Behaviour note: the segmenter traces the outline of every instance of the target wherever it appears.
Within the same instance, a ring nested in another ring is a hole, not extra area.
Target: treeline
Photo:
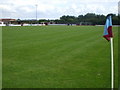
[[[97,15],[93,13],[88,13],[85,15],[79,15],[78,17],[72,16],[67,16],[69,15],[65,16],[65,15],[59,18],[61,19],[57,22],[60,23],[70,23],[77,24],[81,24],[85,25],[83,24],[97,25],[104,25],[106,20],[106,16],[104,15]],[[115,15],[117,14],[112,14],[112,21],[113,25],[120,25],[120,20],[119,16]]]
[[[42,23],[57,24],[71,24],[86,25],[104,25],[106,20],[106,16],[104,15],[97,15],[93,13],[88,13],[85,15],[79,15],[78,17],[74,16],[64,15],[61,17],[59,18],[61,19],[51,20],[42,19],[35,21],[37,20],[22,20],[18,19],[18,22],[21,23],[22,22],[23,23],[27,23],[31,24],[40,23],[38,24]],[[113,25],[120,25],[120,20],[119,15],[113,14],[112,15],[112,21]]]

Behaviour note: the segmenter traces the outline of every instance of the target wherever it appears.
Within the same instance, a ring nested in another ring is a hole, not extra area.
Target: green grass
[[[108,42],[102,37],[103,33],[103,27],[93,26],[38,26],[14,27],[10,26],[12,27],[3,27],[2,33],[3,37],[3,88],[58,88],[110,88],[110,43]],[[114,37],[114,48],[115,70],[115,87],[118,87],[118,71],[118,36],[118,27],[113,27]]]

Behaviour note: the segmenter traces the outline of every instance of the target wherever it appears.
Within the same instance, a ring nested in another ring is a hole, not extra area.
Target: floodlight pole
[[[36,5],[36,22],[37,20],[37,7],[38,5],[36,3],[35,7]]]

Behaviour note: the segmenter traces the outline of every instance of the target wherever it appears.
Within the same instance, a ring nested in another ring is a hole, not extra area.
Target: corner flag
[[[104,28],[104,33],[103,37],[107,40],[110,41],[110,37],[113,37],[112,30],[112,20],[111,15],[108,15],[106,21]]]
[[[104,33],[103,37],[107,40],[110,41],[111,47],[111,90],[114,90],[114,64],[113,51],[113,39],[112,26],[112,21],[111,14],[108,14],[107,17],[106,22],[104,28]]]

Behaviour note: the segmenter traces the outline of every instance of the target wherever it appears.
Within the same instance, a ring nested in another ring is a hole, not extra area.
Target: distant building
[[[0,23],[5,24],[6,26],[10,26],[8,25],[10,24],[14,21],[16,21],[16,19],[0,19]]]

